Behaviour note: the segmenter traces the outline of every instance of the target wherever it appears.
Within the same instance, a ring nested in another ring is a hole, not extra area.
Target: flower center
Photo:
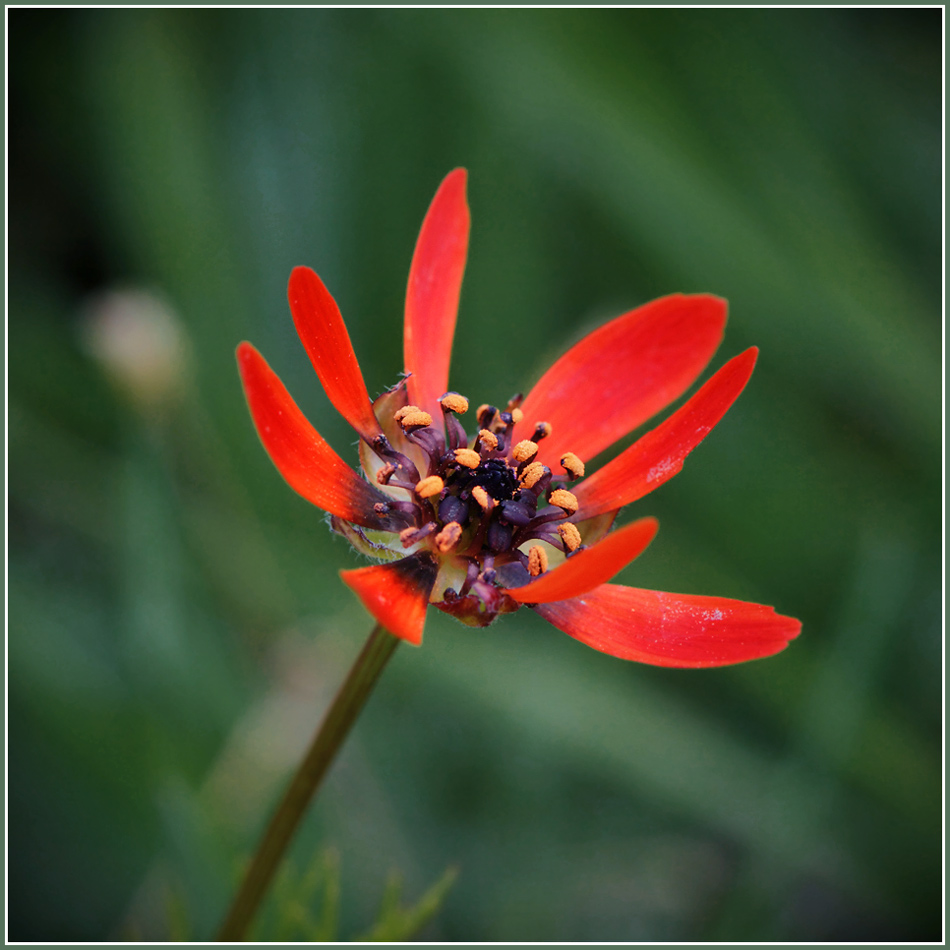
[[[496,572],[504,572],[503,586],[518,586],[548,569],[548,552],[540,541],[568,555],[582,546],[580,533],[570,519],[578,509],[576,497],[562,486],[584,475],[584,465],[574,453],[565,453],[560,459],[564,474],[556,474],[537,460],[539,442],[549,435],[552,427],[544,421],[535,422],[532,438],[513,443],[513,429],[523,418],[518,395],[502,410],[486,404],[477,409],[478,434],[470,438],[456,415],[467,413],[469,401],[457,393],[447,393],[441,400],[444,427],[434,425],[430,414],[412,405],[401,408],[392,416],[416,451],[414,461],[395,450],[384,436],[377,439],[372,447],[386,463],[376,475],[380,484],[407,490],[410,501],[394,501],[377,507],[403,511],[409,525],[399,534],[404,547],[420,544],[440,555],[451,555],[468,564],[466,579],[459,589],[445,591],[446,601],[465,597],[473,587],[496,584]]]
[[[445,485],[450,495],[455,497],[470,496],[474,488],[481,487],[489,497],[498,502],[509,500],[513,498],[518,487],[518,480],[515,472],[504,460],[496,458],[488,458],[478,464],[475,469],[460,467],[446,479]]]

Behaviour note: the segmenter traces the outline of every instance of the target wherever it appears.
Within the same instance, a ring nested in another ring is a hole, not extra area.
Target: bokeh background
[[[401,310],[411,252],[427,204],[449,169],[469,168],[473,231],[454,354],[453,384],[478,404],[524,390],[565,347],[602,321],[663,293],[711,291],[731,301],[727,338],[711,369],[753,343],[763,352],[747,392],[675,479],[624,516],[658,515],[660,536],[621,579],[636,586],[755,599],[803,619],[803,636],[779,657],[735,668],[681,672],[623,663],[570,640],[525,610],[479,632],[432,615],[423,648],[398,651],[308,819],[257,937],[314,935],[303,918],[321,920],[325,867],[339,863],[339,938],[349,939],[372,926],[389,871],[399,870],[410,903],[454,865],[460,876],[421,937],[433,940],[940,940],[941,929],[941,10],[44,10],[9,11],[9,934],[12,939],[208,939],[271,807],[370,625],[336,573],[358,559],[278,477],[254,434],[239,385],[233,347],[245,337],[259,346],[322,433],[346,456],[354,437],[326,400],[295,335],[284,296],[291,267],[311,264],[338,298],[372,393],[393,384],[401,368]]]

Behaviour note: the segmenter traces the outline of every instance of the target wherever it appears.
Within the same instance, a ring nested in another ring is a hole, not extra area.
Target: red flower
[[[318,276],[309,268],[296,267],[289,281],[289,302],[298,333],[331,402],[359,435],[363,478],[342,461],[305,418],[256,348],[244,341],[236,351],[246,396],[259,436],[281,474],[300,495],[330,513],[332,527],[381,564],[340,572],[372,615],[392,634],[419,645],[429,603],[476,627],[525,604],[572,637],[615,656],[663,666],[700,667],[734,663],[775,654],[800,632],[800,623],[765,606],[722,598],[661,593],[605,583],[646,548],[659,526],[649,517],[609,532],[619,509],[652,491],[679,471],[686,457],[720,420],[750,378],[757,354],[754,347],[733,358],[674,414],[586,479],[584,463],[682,395],[707,365],[721,340],[726,319],[726,302],[710,295],[670,295],[628,312],[593,332],[556,361],[526,397],[517,396],[502,408],[484,404],[476,410],[477,433],[469,436],[457,417],[468,412],[468,400],[448,390],[448,370],[469,231],[465,170],[457,169],[443,181],[425,218],[410,268],[404,333],[405,380],[371,402],[339,310]]]

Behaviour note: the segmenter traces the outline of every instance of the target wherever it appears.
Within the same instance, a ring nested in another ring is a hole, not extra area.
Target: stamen
[[[569,491],[562,489],[557,489],[551,493],[548,499],[550,504],[560,508],[569,515],[574,514],[578,508],[578,502],[575,496]]]
[[[444,486],[443,479],[437,475],[433,475],[419,481],[415,487],[415,492],[422,498],[429,498],[438,494],[443,490]]]
[[[519,463],[529,462],[537,455],[538,449],[538,444],[530,440],[522,440],[513,447],[512,452],[513,458]]]
[[[489,427],[493,432],[498,433],[503,432],[509,428],[513,423],[511,412],[506,411],[496,412],[495,418],[494,416]]]
[[[483,447],[489,451],[494,451],[498,445],[498,439],[493,433],[486,429],[480,429],[476,443],[476,449]]]
[[[477,414],[477,420],[480,428],[489,428],[489,425],[496,414],[497,410],[494,406],[487,404],[482,404],[478,407]]]
[[[532,462],[525,467],[521,474],[520,481],[525,488],[530,489],[534,487],[546,473],[547,469],[539,462]]]
[[[454,450],[454,457],[456,462],[461,465],[468,468],[473,469],[477,468],[481,461],[479,453],[471,449],[463,448]]]
[[[573,552],[581,545],[582,539],[579,531],[573,523],[569,522],[565,522],[557,526],[557,532],[560,536],[563,543],[568,552]]]
[[[550,436],[553,427],[548,422],[540,422],[536,424],[536,428],[532,439],[534,442],[538,442],[544,438]]]
[[[396,515],[408,522],[414,521],[419,510],[414,502],[394,501],[375,503],[373,507],[376,514],[382,517]]]
[[[479,572],[479,564],[475,559],[470,559],[467,567],[466,578],[459,592],[460,597],[467,595],[478,576]]]
[[[529,573],[532,577],[536,577],[548,570],[548,560],[546,551],[539,545],[535,545],[530,548],[528,555],[528,569]]]
[[[397,468],[390,463],[386,463],[383,467],[378,470],[376,474],[376,482],[381,485],[386,485],[395,473]]]
[[[404,455],[396,451],[389,442],[385,435],[380,434],[372,441],[372,448],[381,459],[390,459],[397,469],[401,469],[406,477],[414,483],[419,480],[419,473],[414,463]]]
[[[397,423],[401,423],[402,419],[409,413],[421,411],[419,406],[412,405],[408,405],[399,409],[394,413],[393,418]]]
[[[422,410],[416,409],[415,411],[402,414],[398,421],[403,430],[409,433],[432,425],[432,418],[430,414]],[[402,409],[396,415],[403,413]]]
[[[560,462],[561,466],[568,472],[572,480],[584,477],[585,468],[583,461],[573,453],[567,452],[561,457]]]
[[[441,398],[440,403],[443,411],[461,414],[467,413],[469,407],[469,403],[467,399],[459,394],[454,392],[448,392]]]
[[[431,426],[413,428],[411,431],[407,430],[407,437],[429,457],[429,465],[426,474],[434,474],[437,468],[439,458],[445,453],[446,446],[443,431]],[[461,426],[453,416],[448,419]]]
[[[480,485],[476,485],[471,492],[472,496],[483,510],[490,511],[496,504],[496,500],[488,495],[488,493],[484,487]]]
[[[435,543],[438,550],[442,553],[447,553],[455,547],[462,533],[462,529],[460,524],[456,522],[450,522],[435,536]]]
[[[431,534],[436,528],[436,524],[430,521],[421,528],[409,527],[400,532],[399,536],[403,547],[407,548]]]
[[[469,402],[465,397],[455,392],[447,392],[440,400],[446,432],[448,439],[448,447],[452,450],[466,446],[468,439],[467,433],[455,414],[468,412]]]
[[[513,423],[516,424],[520,423],[523,419],[524,415],[521,409],[517,407],[513,407],[510,411]]]

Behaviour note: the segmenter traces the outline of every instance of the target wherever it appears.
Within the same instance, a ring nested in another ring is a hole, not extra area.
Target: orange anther
[[[515,460],[520,463],[526,462],[533,458],[538,453],[538,444],[530,440],[522,440],[513,447],[512,451],[512,455]]]
[[[545,467],[539,462],[531,462],[524,469],[520,477],[521,484],[527,489],[531,489],[544,475],[546,471]]]
[[[472,490],[472,496],[484,511],[491,510],[496,504],[495,499],[490,497],[487,491],[483,486],[477,485]]]
[[[461,414],[467,413],[469,407],[469,403],[467,399],[459,394],[454,392],[448,392],[441,398],[440,403],[443,409],[450,412]]]
[[[536,442],[551,435],[552,429],[551,423],[543,422],[538,422],[532,439]]]
[[[567,452],[560,458],[560,463],[564,469],[568,472],[572,479],[583,478],[585,471],[585,467],[583,462],[578,456],[571,452]]]
[[[569,491],[562,489],[555,489],[548,498],[550,504],[560,508],[570,515],[576,512],[578,508],[578,502],[575,496]]]
[[[490,451],[497,449],[498,443],[498,439],[493,433],[486,429],[480,429],[478,435],[478,440],[481,446]]]
[[[545,572],[548,567],[548,558],[545,549],[539,545],[535,545],[530,548],[528,555],[528,569],[529,573],[532,577],[536,577]]]
[[[415,487],[416,494],[423,498],[429,498],[440,493],[444,487],[443,479],[437,475],[433,475],[423,479],[418,482]]]
[[[568,551],[572,552],[578,548],[582,543],[582,539],[579,531],[575,525],[570,522],[566,522],[557,526],[557,531]]]
[[[414,405],[408,405],[399,409],[394,413],[393,418],[397,423],[401,423],[402,419],[409,413],[421,411],[419,407]]]
[[[432,422],[432,416],[427,412],[418,409],[401,415],[401,417],[398,421],[404,430],[416,429],[431,426]],[[400,415],[401,411],[395,415]]]
[[[457,463],[468,468],[473,469],[477,468],[481,460],[479,453],[471,449],[463,448],[454,450],[454,456]]]
[[[435,543],[438,550],[442,553],[448,553],[457,543],[462,533],[461,525],[457,522],[450,522],[435,536]]]

